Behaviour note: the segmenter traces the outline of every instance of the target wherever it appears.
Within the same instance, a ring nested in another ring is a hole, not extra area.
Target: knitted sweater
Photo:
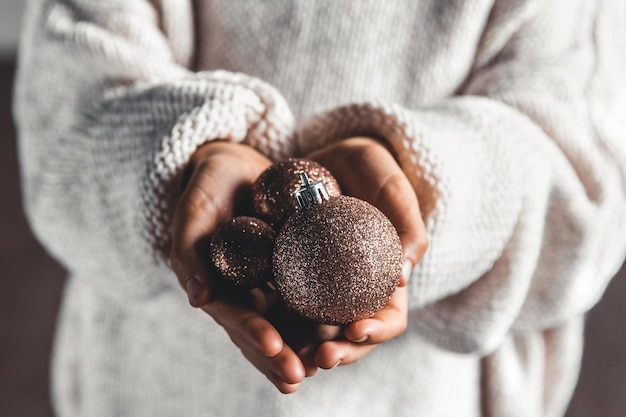
[[[57,332],[53,362],[53,400],[58,416],[562,416],[575,385],[581,353],[584,314],[595,304],[626,254],[626,30],[626,4],[620,0],[522,0],[274,1],[270,2],[167,0],[41,0],[29,2],[20,52],[15,104],[26,211],[36,235],[69,271]],[[411,275],[408,330],[356,364],[318,373],[291,396],[281,395],[243,358],[221,328],[202,312],[191,308],[160,253],[168,244],[168,228],[176,193],[173,185],[197,146],[216,138],[249,144],[274,160],[300,155],[355,134],[386,139],[418,195],[430,242],[429,250]]]

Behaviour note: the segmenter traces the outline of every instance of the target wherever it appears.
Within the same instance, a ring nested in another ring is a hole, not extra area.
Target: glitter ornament
[[[271,227],[261,220],[251,217],[240,216],[234,218],[218,227],[211,239],[210,246],[211,259],[216,268],[222,275],[224,279],[238,287],[246,288],[261,287],[272,280],[272,251],[275,237],[275,233]]]
[[[264,220],[276,230],[280,229],[287,219],[297,211],[297,205],[290,194],[294,190],[300,186],[299,172],[305,171],[312,182],[323,180],[329,196],[337,196],[341,195],[340,187],[336,180],[328,170],[316,162],[303,159],[290,158],[274,164],[264,171],[255,182],[252,187],[253,201],[255,215]]]
[[[311,181],[304,173],[299,176],[302,184],[293,194],[300,207],[285,223],[274,243],[273,268],[276,285],[287,305],[303,316],[321,323],[339,325],[370,317],[386,305],[399,283],[402,268],[401,263],[402,252],[400,240],[394,226],[378,209],[366,202],[352,197],[324,195],[322,181]]]

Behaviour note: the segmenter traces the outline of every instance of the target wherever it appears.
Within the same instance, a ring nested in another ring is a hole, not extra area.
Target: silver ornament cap
[[[315,205],[319,205],[330,198],[329,194],[324,184],[323,180],[321,180],[310,182],[310,181],[305,171],[300,171],[299,175],[301,180],[301,185],[297,190],[292,193],[297,202],[299,207],[303,209],[309,209]]]

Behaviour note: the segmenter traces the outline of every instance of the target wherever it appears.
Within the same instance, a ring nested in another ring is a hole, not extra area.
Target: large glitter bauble
[[[277,287],[288,306],[307,318],[326,324],[339,325],[370,317],[387,304],[400,281],[402,250],[399,237],[393,225],[378,209],[366,202],[352,197],[334,197],[307,210],[300,210],[288,219],[276,239],[273,258],[274,276]]]
[[[234,218],[218,227],[211,239],[210,248],[212,262],[225,279],[238,287],[249,288],[260,286],[272,279],[272,255],[275,233],[271,227],[259,219],[251,217],[242,216]]]
[[[301,185],[299,174],[302,170],[307,173],[311,181],[323,180],[327,190],[330,196],[341,196],[341,190],[339,184],[328,170],[316,162],[304,159],[290,158],[274,164],[264,171],[255,182],[252,187],[253,200],[255,215],[262,219],[275,229],[279,230],[289,217],[297,211],[297,205],[291,194],[295,190]]]

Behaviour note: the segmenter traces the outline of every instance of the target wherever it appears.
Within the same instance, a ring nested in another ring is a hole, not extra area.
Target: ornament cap
[[[299,207],[303,209],[309,209],[315,205],[321,205],[325,200],[329,200],[329,194],[324,184],[323,180],[320,180],[311,182],[305,171],[300,171],[299,174],[302,184],[297,190],[292,193],[297,202]]]

